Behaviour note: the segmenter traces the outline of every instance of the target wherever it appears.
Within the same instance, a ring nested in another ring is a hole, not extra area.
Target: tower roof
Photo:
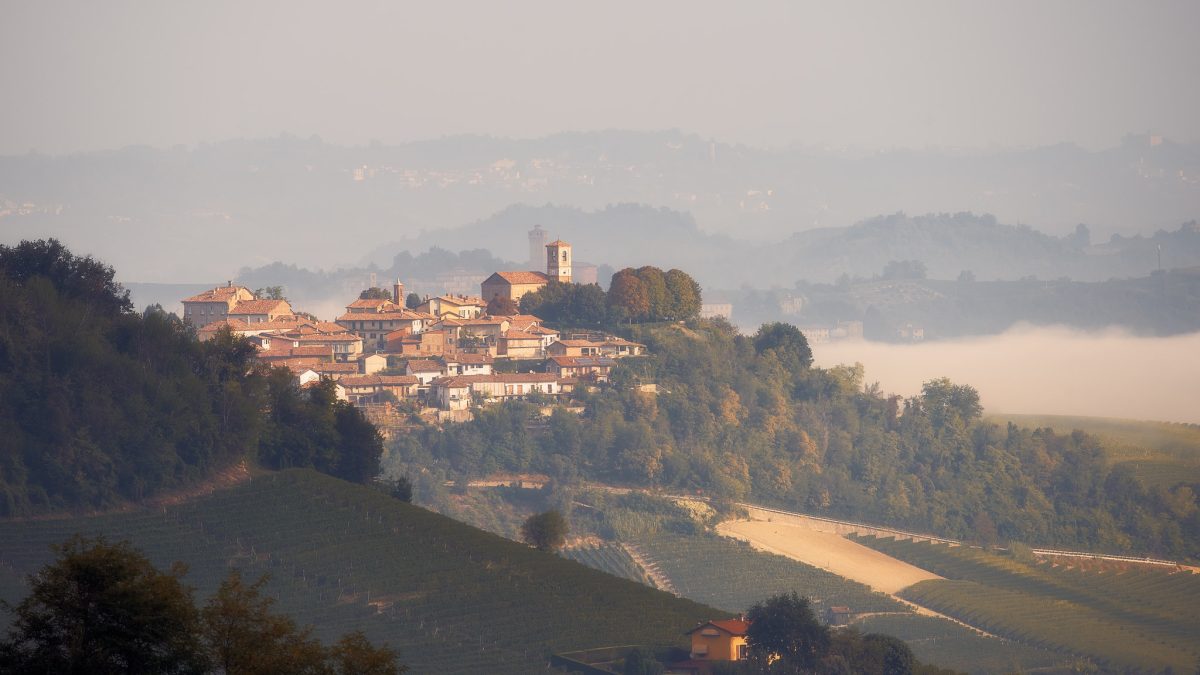
[[[566,246],[570,247],[570,244],[560,239],[549,243],[545,246],[550,247],[554,246],[557,247]]]

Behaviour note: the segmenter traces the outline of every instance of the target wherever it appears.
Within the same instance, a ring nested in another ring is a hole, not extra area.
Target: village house
[[[263,324],[274,321],[282,317],[295,316],[289,302],[281,299],[277,300],[269,299],[265,300],[254,300],[239,302],[228,313],[228,319],[239,320],[248,325]]]
[[[574,378],[596,382],[607,382],[612,370],[617,364],[616,360],[610,357],[600,356],[551,356],[546,359],[544,366],[545,372],[553,373],[560,378]]]
[[[235,308],[238,303],[252,301],[256,299],[253,293],[247,288],[240,286],[233,286],[230,281],[226,287],[220,287],[186,298],[182,301],[184,308],[183,320],[195,326],[204,326],[213,322],[227,319],[230,312]]]
[[[415,308],[415,311],[428,314],[438,319],[450,316],[462,319],[472,319],[480,317],[485,311],[487,304],[482,298],[473,297],[462,295],[444,295],[430,298],[426,298],[422,304]]]
[[[364,340],[364,349],[371,351],[386,349],[389,333],[405,329],[411,336],[419,333],[426,327],[423,317],[386,299],[359,299],[346,306],[347,312],[338,317],[337,323]]]
[[[350,402],[357,404],[383,402],[385,394],[389,394],[399,400],[416,396],[418,383],[415,377],[407,375],[355,375],[340,378],[337,383],[344,387]]]
[[[434,380],[445,375],[445,366],[437,361],[424,359],[410,359],[405,366],[405,374],[416,377],[421,388],[424,389]]]
[[[512,359],[539,359],[543,357],[544,351],[542,337],[536,334],[513,329],[504,333],[497,341],[497,355]]]
[[[645,351],[644,345],[613,336],[609,336],[601,340],[581,339],[564,339],[553,342],[546,348],[547,356],[607,356],[613,358],[642,355]]]
[[[452,353],[441,356],[439,360],[443,365],[443,373],[447,375],[488,375],[492,373],[495,359],[491,355],[483,354]]]
[[[385,350],[387,353],[417,356],[430,356],[439,355],[454,348],[457,342],[452,332],[440,329],[429,329],[415,335],[410,333],[406,330],[394,331],[386,336]]]
[[[464,410],[470,407],[473,397],[477,395],[486,400],[498,400],[523,397],[536,392],[555,396],[561,391],[558,379],[555,375],[547,373],[493,373],[489,375],[470,375],[443,377],[435,380],[431,383],[430,397],[442,410]]]
[[[354,376],[359,374],[359,366],[355,363],[331,362],[319,362],[310,366],[311,369],[323,376],[327,377],[336,381],[348,376]]]
[[[306,370],[296,375],[296,382],[301,389],[306,389],[318,385],[323,378],[320,374],[310,370]],[[334,390],[335,398],[340,401],[349,401],[345,388],[341,385],[335,382],[333,386]]]
[[[713,662],[745,661],[750,655],[746,635],[751,623],[742,618],[725,620],[711,621],[701,624],[687,632],[691,639],[690,657],[688,661],[671,664],[672,670],[699,674],[712,672]]]
[[[388,358],[385,354],[360,354],[354,361],[357,365],[359,374],[366,375],[374,374],[387,368],[388,366]]]

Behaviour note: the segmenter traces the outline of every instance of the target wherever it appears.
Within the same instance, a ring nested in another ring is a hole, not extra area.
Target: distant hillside
[[[524,139],[459,136],[392,146],[344,147],[287,136],[162,149],[141,147],[57,157],[32,154],[0,157],[0,232],[13,239],[55,235],[73,247],[103,256],[137,281],[192,282],[227,279],[237,268],[261,266],[277,260],[326,269],[358,260],[365,250],[484,218],[514,203],[557,204],[597,211],[611,204],[642,203],[690,214],[704,231],[762,243],[814,228],[844,227],[882,213],[987,212],[1006,223],[1026,222],[1055,235],[1068,235],[1078,223],[1088,223],[1101,239],[1173,226],[1200,214],[1200,146],[1130,135],[1117,147],[1093,152],[1068,144],[1014,151],[901,150],[853,155],[800,146],[769,150],[729,144],[677,131],[640,132],[612,130]],[[490,242],[468,246],[494,248]]]
[[[303,469],[258,476],[250,483],[165,509],[69,520],[0,521],[0,597],[13,602],[25,592],[23,578],[53,558],[49,546],[79,532],[129,540],[160,567],[178,559],[190,565],[186,579],[203,599],[213,592],[231,566],[251,577],[270,573],[268,591],[279,598],[278,608],[315,627],[316,635],[326,641],[359,628],[375,643],[387,642],[401,650],[401,659],[416,673],[545,673],[550,652],[626,644],[683,644],[682,631],[701,621],[728,613],[615,577],[473,528],[369,489]]]

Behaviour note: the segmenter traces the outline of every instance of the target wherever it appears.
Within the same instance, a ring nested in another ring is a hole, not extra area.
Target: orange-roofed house
[[[231,282],[225,287],[218,287],[182,300],[184,308],[184,321],[196,326],[205,326],[214,322],[225,320],[238,303],[255,300],[255,295],[248,289],[241,286],[233,286]]]
[[[495,298],[509,299],[518,302],[525,294],[539,290],[549,282],[549,278],[545,273],[533,271],[506,271],[494,273],[481,283],[481,293],[484,300],[490,301]]]
[[[293,316],[293,311],[287,300],[269,300],[256,300],[238,302],[228,313],[229,318],[239,320],[248,325],[267,323],[283,317]]]
[[[750,622],[740,618],[705,622],[686,632],[691,638],[690,660],[685,668],[697,672],[707,672],[704,662],[725,661],[738,661],[747,659],[749,648],[746,637]],[[685,664],[672,664],[677,667]]]

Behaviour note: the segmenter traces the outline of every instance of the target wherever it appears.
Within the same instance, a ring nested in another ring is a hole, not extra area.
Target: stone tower
[[[529,269],[534,270],[538,269],[541,260],[543,256],[547,242],[547,233],[538,224],[533,229],[528,232],[529,246]]]
[[[557,240],[545,245],[547,266],[546,273],[549,278],[564,283],[570,283],[572,279],[571,245],[561,240]]]
[[[393,284],[393,302],[398,305],[403,306],[405,305],[404,286],[398,277]]]

